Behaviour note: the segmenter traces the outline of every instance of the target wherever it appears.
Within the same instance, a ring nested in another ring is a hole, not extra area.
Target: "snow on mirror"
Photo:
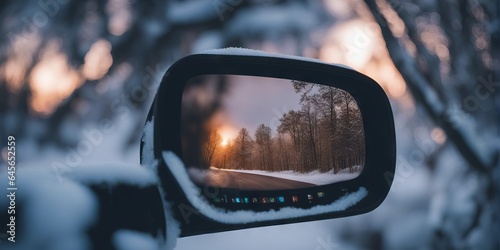
[[[211,197],[213,203],[233,203],[237,204],[268,203],[298,204],[303,202],[310,203],[327,195],[319,189],[312,193],[300,193],[294,194],[293,190],[313,188],[356,178],[362,172],[365,159],[365,142],[362,117],[356,101],[349,93],[338,88],[312,83],[283,79],[251,76],[231,75],[202,75],[189,80],[184,89],[182,100],[181,129],[182,157],[192,181],[201,188],[208,187],[238,192],[222,192],[223,195]],[[262,191],[271,191],[273,195],[267,195],[262,195]]]

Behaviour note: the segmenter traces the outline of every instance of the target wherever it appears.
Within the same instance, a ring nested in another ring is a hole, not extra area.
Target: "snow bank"
[[[156,176],[151,170],[137,166],[115,165],[103,166],[82,166],[63,177],[59,176],[48,168],[26,166],[17,170],[16,182],[18,189],[16,193],[16,230],[16,242],[6,247],[2,245],[8,243],[6,239],[1,239],[0,249],[11,249],[15,250],[32,249],[51,249],[60,250],[73,249],[77,250],[92,249],[88,231],[98,220],[98,204],[95,195],[86,185],[105,183],[111,185],[128,184],[140,187],[149,186],[157,184]],[[132,232],[124,231],[116,234],[114,239],[117,249],[159,249],[165,236],[154,239],[150,235],[148,239],[138,234],[132,235]],[[8,207],[8,199],[0,199],[0,207]],[[1,190],[7,190],[7,182],[2,181],[0,186]],[[4,180],[8,179],[5,172],[0,175],[0,179]],[[119,244],[117,242],[127,238],[131,238]],[[0,212],[2,219],[6,211]],[[175,241],[179,234],[173,235]],[[169,228],[173,226],[169,220]],[[154,243],[155,248],[150,248]]]
[[[302,173],[289,170],[289,171],[270,172],[266,171],[258,170],[248,170],[226,169],[220,169],[212,167],[207,170],[202,170],[195,168],[190,167],[187,171],[191,179],[198,183],[204,183],[207,176],[212,170],[221,171],[227,171],[260,175],[273,177],[296,181],[304,182],[316,185],[324,185],[344,181],[353,179],[359,176],[360,172],[358,173],[341,172],[336,174],[333,171],[322,173],[317,170],[306,173]],[[357,165],[355,169],[360,169]]]
[[[200,191],[189,178],[187,171],[183,163],[173,152],[164,151],[163,156],[165,163],[179,183],[192,205],[205,215],[213,219],[222,223],[235,224],[284,219],[295,218],[344,210],[354,205],[367,196],[368,192],[367,188],[361,187],[355,192],[345,195],[329,205],[321,205],[315,206],[309,209],[305,209],[289,207],[283,208],[279,211],[256,212],[248,211],[226,211],[222,209],[216,208],[207,203],[205,199],[200,196]]]
[[[117,250],[159,250],[160,246],[159,242],[150,235],[144,233],[128,230],[123,229],[116,232],[113,236],[113,244]]]
[[[275,226],[261,227],[200,235],[180,238],[176,250],[185,250],[202,249],[206,250],[225,249],[250,250],[260,249],[265,250],[271,249],[296,250],[351,250],[355,249],[359,250],[361,248],[350,248],[345,240],[346,236],[337,236],[331,232],[332,227],[336,226],[338,219],[332,220],[325,220]]]
[[[17,231],[16,244],[10,244],[8,249],[40,249],[40,248],[57,250],[76,249],[92,249],[86,232],[97,219],[97,204],[95,196],[89,189],[68,179],[60,182],[57,176],[47,168],[26,168],[18,168],[16,181],[18,189],[16,195],[17,218],[16,222],[20,223],[16,228],[23,231]],[[8,207],[7,199],[0,199],[0,208]],[[2,181],[1,188],[6,191],[7,181]],[[6,172],[0,175],[0,180],[7,180]]]
[[[290,171],[270,172],[258,170],[246,170],[224,169],[220,169],[220,170],[237,172],[262,175],[292,180],[297,181],[305,182],[317,185],[324,185],[344,181],[353,179],[360,175],[360,173],[349,173],[343,172],[335,174],[333,171],[322,173],[317,170],[306,173],[302,173],[289,170]]]

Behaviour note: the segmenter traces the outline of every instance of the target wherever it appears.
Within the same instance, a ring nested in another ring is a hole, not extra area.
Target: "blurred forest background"
[[[131,0],[86,1],[54,0],[24,1],[5,0],[0,3],[0,109],[0,139],[14,134],[18,140],[19,164],[44,163],[57,170],[78,167],[87,161],[139,161],[138,144],[146,114],[162,75],[171,63],[185,55],[207,49],[235,46],[316,58],[326,62],[343,63],[375,79],[391,98],[397,129],[398,157],[393,187],[386,201],[375,211],[365,215],[326,221],[239,231],[186,238],[179,241],[179,249],[211,249],[226,248],[347,249],[499,249],[500,173],[499,153],[500,145],[500,21],[498,1],[482,0],[378,0],[326,1],[264,0],[137,1]],[[7,139],[2,139],[1,145],[4,159]]]

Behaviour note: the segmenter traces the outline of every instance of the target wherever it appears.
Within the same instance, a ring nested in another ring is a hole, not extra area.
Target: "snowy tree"
[[[361,114],[356,102],[352,96],[344,90],[328,86],[297,81],[292,81],[295,91],[301,94],[301,101],[302,107],[301,114],[306,122],[302,127],[307,131],[300,132],[308,143],[305,144],[303,158],[311,158],[307,165],[317,166],[322,171],[326,172],[333,169],[336,172],[346,168],[351,168],[357,165],[363,165],[365,156],[364,147],[364,132]],[[289,126],[290,121],[285,121],[283,129]],[[314,119],[311,119],[311,109],[314,109]],[[313,126],[312,120],[316,120]]]
[[[497,88],[500,75],[499,51],[500,47],[500,18],[496,1],[419,1],[415,2],[390,0],[386,1],[377,1],[365,0],[366,4],[380,28],[389,53],[395,65],[405,80],[416,103],[427,116],[444,130],[449,141],[459,152],[468,165],[469,170],[461,178],[474,178],[479,180],[480,184],[466,200],[475,206],[466,214],[456,213],[457,207],[450,206],[443,210],[443,221],[434,231],[434,248],[462,248],[471,244],[473,232],[485,236],[477,247],[488,249],[499,248],[499,242],[495,238],[486,236],[500,233],[499,208],[499,189],[500,147],[498,143],[500,139],[500,92]],[[450,190],[451,201],[454,195],[462,195],[470,190]],[[464,216],[471,218],[464,226],[459,218]]]
[[[215,130],[214,131],[210,131],[204,143],[203,142],[201,158],[202,162],[201,163],[201,167],[206,168],[210,167],[214,158],[216,151],[220,146],[221,148],[222,139],[221,135]]]
[[[234,161],[234,165],[236,169],[256,169],[255,163],[251,162],[253,150],[253,146],[254,142],[251,137],[247,129],[243,127],[239,132],[235,140],[234,145],[235,150]]]
[[[262,170],[272,171],[274,170],[273,165],[273,154],[271,144],[272,146],[271,135],[271,128],[264,124],[260,124],[258,128],[256,129],[255,134],[255,140],[258,152],[258,156],[261,166]]]

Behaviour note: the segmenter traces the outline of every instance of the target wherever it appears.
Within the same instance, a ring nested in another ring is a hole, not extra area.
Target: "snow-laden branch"
[[[394,36],[387,21],[376,2],[371,0],[365,1],[376,21],[379,25],[389,53],[396,67],[400,71],[417,103],[422,106],[431,118],[435,122],[445,131],[449,139],[457,148],[471,166],[472,168],[482,172],[489,172],[493,154],[497,151],[497,147],[486,148],[481,145],[482,141],[477,138],[476,134],[477,128],[475,123],[471,122],[452,123],[447,117],[449,116],[448,111],[450,107],[447,103],[451,100],[441,99],[436,88],[440,82],[436,83],[431,83],[426,79],[426,75],[419,69],[415,58],[409,54],[401,44],[398,38]],[[405,21],[407,32],[412,33],[417,32],[414,30],[408,30],[408,26],[413,29],[414,26],[406,24],[411,17],[405,16],[406,12],[398,11],[398,15],[403,16],[402,20]],[[428,65],[429,70],[439,70],[439,65]],[[424,52],[424,59],[430,59],[428,52]],[[427,50],[417,43],[418,50]],[[416,33],[411,35],[410,38],[418,38]],[[431,77],[431,79],[436,79],[436,77]]]

